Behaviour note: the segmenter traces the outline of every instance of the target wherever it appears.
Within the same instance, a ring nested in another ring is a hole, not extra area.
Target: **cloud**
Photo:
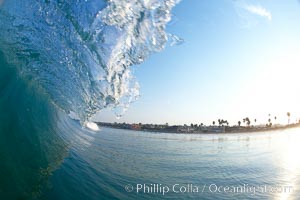
[[[244,28],[249,29],[254,27],[263,22],[262,19],[267,22],[271,22],[272,20],[272,14],[270,11],[263,7],[259,4],[249,0],[232,0],[236,12],[239,17],[238,20],[239,25],[240,23],[241,28]]]
[[[262,17],[264,17],[268,19],[270,21],[272,20],[272,16],[271,12],[264,8],[260,6],[249,5],[245,5],[244,8],[245,9],[251,13],[258,15]]]

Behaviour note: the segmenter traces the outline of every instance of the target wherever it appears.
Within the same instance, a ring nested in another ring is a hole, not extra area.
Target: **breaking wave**
[[[12,0],[0,0],[0,148],[0,199],[31,199],[38,198],[44,182],[59,165],[67,154],[71,132],[75,134],[81,131],[81,125],[70,118],[72,116],[80,120],[81,124],[88,124],[89,119],[104,108],[110,108],[114,110],[117,116],[121,116],[131,103],[139,97],[139,86],[131,71],[131,66],[138,65],[153,53],[163,50],[168,43],[181,43],[181,39],[166,32],[166,27],[172,18],[171,10],[177,4],[179,0],[111,0],[107,1],[93,0],[26,0],[22,1]]]
[[[140,0],[82,1],[58,1],[42,0],[38,1],[28,0],[26,1],[4,1],[0,13],[0,24],[1,28],[0,37],[0,48],[5,55],[9,63],[17,67],[21,75],[43,88],[57,106],[66,112],[74,114],[83,122],[106,107],[114,108],[117,116],[122,115],[130,103],[136,100],[139,96],[139,86],[131,72],[131,66],[141,64],[151,53],[163,50],[169,38],[180,41],[180,39],[166,32],[166,25],[171,19],[171,10],[179,2],[175,0]]]

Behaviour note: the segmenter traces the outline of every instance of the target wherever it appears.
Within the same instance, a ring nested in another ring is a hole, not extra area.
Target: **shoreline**
[[[263,132],[280,131],[300,127],[300,123],[292,124],[283,126],[275,127],[248,127],[244,126],[236,127],[228,127],[222,126],[224,127],[214,126],[204,127],[202,130],[178,131],[178,129],[175,130],[174,127],[178,128],[180,126],[172,126],[165,128],[157,129],[136,128],[132,128],[129,126],[124,127],[124,124],[108,123],[98,122],[94,122],[100,127],[107,127],[116,129],[127,130],[146,132],[160,133],[181,134],[226,134],[247,133],[259,133]]]

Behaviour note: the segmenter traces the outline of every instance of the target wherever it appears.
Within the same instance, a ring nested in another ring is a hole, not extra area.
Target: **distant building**
[[[191,127],[187,126],[178,126],[177,128],[177,132],[186,133],[190,133],[195,131],[195,129]]]
[[[130,124],[130,129],[135,130],[141,130],[141,126],[138,124],[132,124],[131,126]]]
[[[218,127],[220,126],[210,126],[208,127],[203,127],[202,130],[203,132],[214,133],[225,133],[225,127],[223,126]]]

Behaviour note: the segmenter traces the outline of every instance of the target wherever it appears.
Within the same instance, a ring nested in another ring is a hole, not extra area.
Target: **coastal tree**
[[[270,127],[272,126],[271,118],[269,118],[268,121],[269,128]]]
[[[245,120],[247,122],[247,126],[250,126],[251,122],[248,116]]]
[[[215,121],[213,121],[212,124],[215,125]]]
[[[238,125],[240,128],[241,124],[241,121],[238,121]]]
[[[290,112],[287,112],[288,120],[288,125],[290,122],[290,116],[291,116]]]

